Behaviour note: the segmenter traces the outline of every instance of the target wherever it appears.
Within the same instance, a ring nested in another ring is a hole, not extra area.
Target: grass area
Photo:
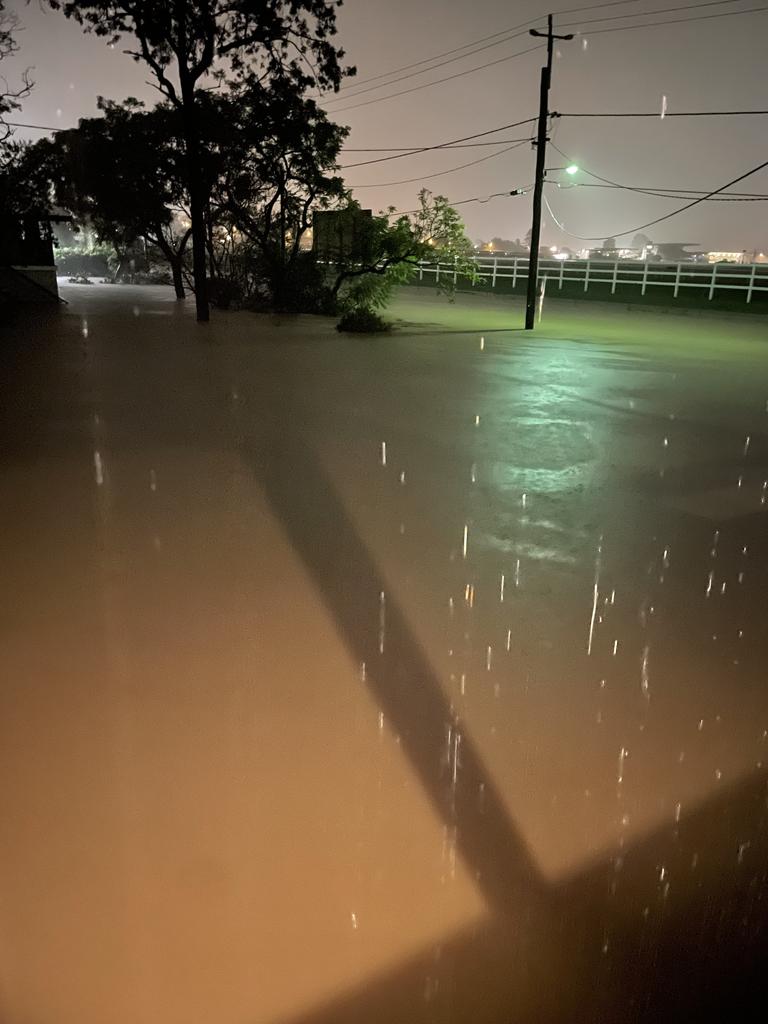
[[[746,357],[764,360],[768,370],[768,325],[760,318],[736,314],[686,310],[662,311],[633,306],[618,307],[604,304],[545,300],[542,321],[531,335],[556,340],[609,343],[651,348],[662,346],[667,350],[680,350],[690,356],[692,347],[699,358]],[[419,290],[402,288],[387,310],[387,317],[401,333],[424,333],[518,331],[523,335],[524,303],[519,297],[457,294],[453,303],[445,297]]]

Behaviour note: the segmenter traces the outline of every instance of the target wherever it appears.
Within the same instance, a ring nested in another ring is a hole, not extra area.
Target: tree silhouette
[[[228,80],[233,83],[258,82],[265,86],[264,97],[268,103],[269,84],[282,83],[300,93],[311,87],[336,90],[345,74],[355,73],[339,64],[344,52],[333,45],[337,3],[332,0],[216,0],[48,0],[49,5],[115,45],[125,35],[134,37],[135,48],[127,51],[134,59],[148,65],[160,91],[180,113],[186,158],[186,185],[189,197],[197,320],[208,321],[209,313],[206,285],[206,240],[205,213],[208,197],[203,171],[205,157],[201,126],[201,89]]]

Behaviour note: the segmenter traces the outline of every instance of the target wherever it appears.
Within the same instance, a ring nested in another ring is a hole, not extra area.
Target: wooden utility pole
[[[541,215],[543,188],[546,169],[546,151],[548,119],[549,115],[548,102],[551,76],[554,40],[573,40],[573,34],[555,35],[553,31],[553,16],[549,14],[547,33],[536,30],[530,30],[530,35],[547,38],[547,63],[541,70],[540,93],[540,106],[538,124],[536,165],[528,275],[525,323],[525,330],[534,329],[541,226]]]

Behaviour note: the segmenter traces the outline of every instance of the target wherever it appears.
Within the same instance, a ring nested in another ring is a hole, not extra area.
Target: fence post
[[[676,272],[675,283],[673,297],[676,298],[678,297],[681,272],[681,264],[682,263],[678,262]]]
[[[756,273],[756,265],[754,262],[751,267],[751,271],[750,275],[746,301],[747,303],[751,302],[752,295]]]
[[[615,260],[614,265],[614,269],[612,283],[611,294],[615,294],[617,284],[618,266],[618,260]]]
[[[561,260],[560,264],[559,287],[560,291],[562,289],[564,273],[564,267],[565,261]]]
[[[712,300],[715,288],[716,275],[717,269],[717,263],[713,263],[712,275],[711,280],[708,298]]]
[[[643,272],[642,283],[641,295],[645,296],[647,283],[648,265],[647,259],[644,264],[644,268]]]
[[[454,255],[454,260],[453,283],[455,289],[457,281],[457,265],[458,257]]]
[[[440,263],[441,262],[437,261],[436,266],[436,276],[435,281],[436,285],[439,281],[440,273]]]
[[[513,267],[512,288],[515,289],[517,280],[518,258],[514,256]]]
[[[588,291],[589,277],[590,265],[590,261],[591,260],[587,259],[585,277],[584,288],[584,292]]]
[[[419,263],[419,281],[421,282],[423,279],[423,263],[421,260]]]
[[[492,281],[492,290],[496,288],[497,271],[498,257],[494,256],[493,264]]]

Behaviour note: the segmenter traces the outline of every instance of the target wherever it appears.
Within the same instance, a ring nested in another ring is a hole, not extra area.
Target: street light
[[[574,164],[571,164],[567,166],[546,168],[544,172],[545,175],[550,172],[559,171],[563,171],[570,176],[576,175],[580,169],[578,165]]]

